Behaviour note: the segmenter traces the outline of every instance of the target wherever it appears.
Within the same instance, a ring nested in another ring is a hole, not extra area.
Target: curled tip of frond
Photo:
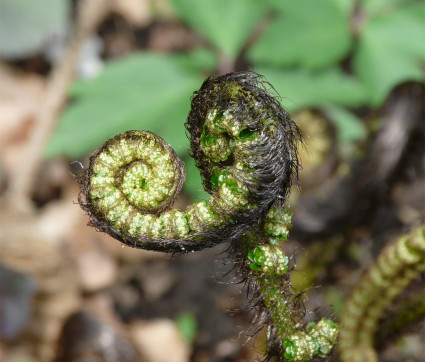
[[[80,205],[91,216],[91,225],[130,246],[152,250],[171,252],[185,252],[213,246],[228,240],[236,240],[261,221],[274,203],[283,204],[288,194],[292,180],[298,176],[298,144],[301,138],[300,131],[280,104],[275,89],[258,74],[253,72],[238,72],[206,79],[199,90],[194,93],[186,127],[190,133],[191,152],[201,173],[205,189],[211,196],[209,200],[191,205],[183,212],[171,208],[184,180],[183,164],[168,144],[158,136],[146,131],[128,131],[108,141],[92,155],[89,167],[79,179],[81,186]]]

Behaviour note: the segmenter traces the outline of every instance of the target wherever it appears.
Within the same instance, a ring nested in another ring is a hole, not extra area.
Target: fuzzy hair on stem
[[[190,138],[190,151],[200,171],[205,191],[210,195],[208,200],[194,203],[183,211],[171,208],[185,180],[184,165],[169,145],[160,137],[148,131],[130,131],[124,132],[105,142],[90,158],[89,166],[78,178],[81,188],[79,203],[90,217],[90,225],[131,247],[170,253],[196,251],[225,242],[229,243],[228,253],[248,291],[248,310],[253,310],[258,329],[268,327],[267,358],[275,356],[280,360],[306,361],[315,357],[326,357],[336,342],[339,326],[325,318],[316,323],[305,326],[303,322],[303,312],[298,298],[291,288],[288,269],[288,258],[279,245],[286,240],[291,224],[291,213],[284,210],[292,182],[298,178],[298,147],[302,140],[301,132],[280,104],[280,99],[273,87],[260,75],[254,72],[237,72],[206,79],[199,90],[194,93],[186,125]]]

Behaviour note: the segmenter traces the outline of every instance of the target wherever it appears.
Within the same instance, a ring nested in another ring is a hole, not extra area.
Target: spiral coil
[[[228,240],[236,240],[261,220],[276,201],[283,203],[288,192],[292,176],[298,167],[297,144],[300,137],[298,129],[276,99],[269,92],[270,86],[258,74],[251,72],[240,72],[222,76],[208,78],[194,96],[186,127],[190,133],[191,152],[201,173],[205,190],[211,194],[209,200],[195,203],[183,211],[170,208],[185,181],[184,165],[168,144],[158,136],[146,131],[127,131],[109,140],[91,156],[89,167],[80,179],[82,190],[79,202],[91,217],[91,224],[129,246],[167,252],[177,252],[203,249]]]
[[[241,275],[252,291],[253,307],[270,328],[267,355],[294,361],[308,360],[314,356],[325,357],[335,343],[339,326],[324,318],[307,333],[302,330],[302,318],[296,298],[290,286],[288,272],[288,258],[278,244],[286,239],[290,226],[291,214],[282,210],[293,179],[298,177],[298,144],[301,139],[300,131],[272,93],[273,87],[255,72],[238,72],[207,79],[193,97],[186,127],[190,136],[191,153],[201,174],[205,191],[211,195],[208,200],[194,203],[182,211],[171,207],[182,187],[185,177],[183,162],[163,139],[147,131],[127,131],[109,140],[91,156],[89,166],[79,180],[81,186],[80,205],[90,216],[90,225],[133,247],[166,252],[187,252],[206,248],[228,241],[232,243],[228,253],[241,270]]]

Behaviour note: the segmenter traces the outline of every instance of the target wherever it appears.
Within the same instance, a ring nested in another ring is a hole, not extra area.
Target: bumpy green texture
[[[89,185],[91,201],[97,213],[102,215],[114,229],[134,237],[143,236],[155,238],[181,238],[202,231],[205,227],[216,226],[225,220],[224,216],[219,217],[217,211],[222,209],[243,210],[248,206],[248,189],[234,177],[229,171],[225,170],[220,174],[217,186],[217,191],[208,201],[195,204],[190,207],[184,212],[174,209],[157,212],[166,208],[179,192],[181,187],[180,181],[184,176],[182,165],[179,160],[174,164],[177,157],[171,148],[159,137],[147,131],[129,131],[121,134],[106,143],[92,160],[90,181]]]
[[[191,152],[201,173],[205,189],[211,196],[207,201],[195,203],[182,211],[171,208],[185,180],[184,164],[167,143],[159,137],[147,131],[127,131],[107,141],[90,159],[90,166],[80,178],[81,187],[80,204],[92,218],[90,224],[130,246],[167,252],[185,252],[207,248],[226,241],[235,241],[261,222],[272,205],[278,200],[282,206],[289,191],[290,183],[298,168],[297,145],[300,137],[299,130],[270,91],[271,87],[258,74],[250,72],[240,72],[217,77],[209,77],[194,95],[186,127],[190,133]],[[286,230],[272,230],[270,244],[285,236]]]
[[[264,231],[268,238],[269,243],[273,245],[279,245],[280,242],[286,240],[289,233],[291,225],[292,212],[286,212],[279,208],[272,208],[267,215],[265,220],[264,227]]]
[[[246,235],[241,247],[248,250],[247,257],[251,274],[249,279],[250,287],[257,291],[258,302],[264,304],[263,318],[267,318],[268,324],[272,327],[268,337],[268,356],[277,356],[279,360],[302,361],[308,361],[315,357],[323,358],[327,357],[336,343],[340,326],[326,318],[322,318],[318,323],[309,322],[304,330],[303,325],[303,315],[300,310],[298,299],[291,287],[289,278],[288,265],[289,260],[280,247],[282,242],[286,241],[291,225],[291,213],[280,208],[273,207],[269,211],[256,235]]]
[[[379,361],[374,348],[374,335],[377,330],[379,320],[393,301],[419,274],[425,270],[425,224],[419,224],[408,233],[403,235],[386,247],[379,255],[375,262],[361,280],[358,286],[347,301],[342,315],[340,349],[343,361]]]
[[[152,211],[165,206],[176,193],[178,186],[178,181],[181,176],[181,168],[175,167],[170,160],[175,157],[171,151],[163,152],[168,148],[153,134],[142,131],[130,131],[116,137],[105,145],[93,160],[90,182],[90,196],[98,214],[103,214],[115,229],[123,229],[131,235],[137,235],[143,232],[153,237],[160,236],[163,232],[173,235],[185,236],[189,231],[187,216],[175,210],[165,212],[159,216],[152,213],[146,214],[139,213],[140,209]]]
[[[308,335],[312,337],[314,341],[315,345],[315,354],[322,358],[326,356],[330,351],[335,344],[337,340],[339,332],[339,326],[331,320],[326,318],[322,318],[316,325],[314,322],[309,323],[307,327],[307,331]]]
[[[281,106],[270,85],[258,74],[251,72],[241,72],[208,78],[193,96],[186,126],[190,137],[191,153],[201,173],[205,190],[210,196],[208,200],[194,203],[182,211],[171,208],[185,180],[184,164],[163,139],[147,131],[127,131],[107,141],[90,159],[90,166],[79,179],[82,190],[79,200],[82,207],[90,216],[90,225],[133,247],[166,252],[185,252],[203,249],[225,242],[230,242],[229,256],[239,268],[242,277],[249,286],[252,307],[269,330],[268,355],[283,360],[293,351],[292,360],[307,360],[313,356],[325,357],[335,342],[332,332],[324,330],[327,325],[320,322],[314,335],[303,332],[303,316],[299,303],[290,286],[288,268],[289,259],[278,245],[286,239],[290,229],[291,213],[283,210],[292,180],[298,176],[298,144],[301,138],[300,131]],[[285,353],[284,342],[293,344]]]
[[[287,360],[296,361],[307,361],[316,356],[320,358],[325,358],[337,341],[339,326],[332,321],[326,318],[322,318],[318,323],[310,322],[306,328],[306,332],[302,331],[297,332],[286,338],[285,337],[284,343],[285,351],[284,355]]]
[[[281,275],[285,273],[288,269],[288,258],[281,249],[275,246],[262,245],[257,247],[252,251],[248,252],[248,258],[251,262],[249,267],[253,270],[259,270],[267,274],[274,274]]]

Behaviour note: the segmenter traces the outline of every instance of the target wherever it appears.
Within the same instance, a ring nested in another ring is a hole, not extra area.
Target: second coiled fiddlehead
[[[387,245],[380,253],[374,263],[363,277],[346,302],[341,321],[342,328],[340,348],[342,361],[378,361],[378,355],[374,348],[374,338],[379,326],[380,320],[397,296],[401,294],[412,281],[425,271],[425,223],[419,223],[407,233],[402,235]]]
[[[288,259],[277,245],[287,237],[291,217],[282,210],[292,181],[298,171],[298,158],[297,147],[301,138],[300,131],[270,91],[272,87],[257,74],[252,72],[240,72],[207,79],[194,95],[186,127],[190,135],[191,152],[201,173],[205,190],[211,195],[208,201],[196,202],[183,211],[170,208],[182,186],[185,176],[183,164],[168,144],[158,136],[146,131],[127,131],[106,142],[90,159],[90,166],[79,179],[82,189],[80,204],[91,217],[90,224],[114,237],[129,246],[166,252],[186,252],[207,248],[226,241],[231,242],[231,256],[240,268],[243,276],[250,285],[257,312],[264,315],[263,320],[270,326],[269,341],[269,355],[276,354],[282,359],[307,360],[314,355],[325,356],[335,342],[337,326],[325,319],[310,328],[309,333],[301,331],[302,321],[286,272]]]

